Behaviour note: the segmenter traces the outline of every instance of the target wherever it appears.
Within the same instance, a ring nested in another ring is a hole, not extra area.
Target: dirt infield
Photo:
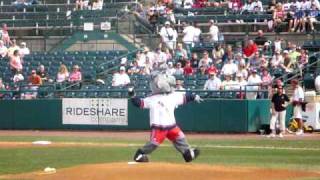
[[[99,180],[107,180],[105,179],[120,180],[126,179],[135,180],[151,180],[149,179],[158,180],[168,179],[183,180],[190,179],[213,180],[211,179],[228,180],[282,180],[306,177],[320,177],[320,173],[303,171],[296,171],[273,169],[267,169],[247,167],[216,166],[193,164],[182,164],[160,163],[143,163],[130,165],[125,162],[121,163],[97,164],[84,165],[62,169],[57,169],[56,173],[35,172],[23,174],[0,176],[0,179],[29,179],[40,180],[44,179],[49,180],[78,180],[82,179]]]

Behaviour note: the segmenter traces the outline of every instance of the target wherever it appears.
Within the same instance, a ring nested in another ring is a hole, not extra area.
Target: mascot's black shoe
[[[200,152],[200,150],[196,148],[194,149],[190,149],[186,151],[183,155],[183,157],[186,162],[190,162],[197,158],[199,156]]]
[[[149,158],[148,160],[147,154],[146,156],[143,151],[140,149],[138,149],[134,156],[134,161],[137,162],[149,162]]]

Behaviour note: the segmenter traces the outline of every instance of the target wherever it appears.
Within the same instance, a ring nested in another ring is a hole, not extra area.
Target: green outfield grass
[[[83,164],[132,161],[132,156],[139,145],[143,145],[145,141],[141,140],[135,140],[131,141],[127,139],[117,139],[89,137],[83,137],[79,138],[75,137],[0,137],[0,141],[32,142],[38,140],[47,140],[55,142],[91,142],[99,144],[108,143],[121,143],[125,145],[132,145],[121,147],[98,146],[78,147],[30,147],[8,148],[0,148],[0,175],[43,170],[43,168],[48,166],[57,168],[68,167]],[[193,163],[217,164],[221,165],[252,166],[275,168],[314,170],[320,170],[320,144],[319,140],[273,140],[263,138],[252,140],[245,139],[241,140],[189,140],[193,146],[198,146],[202,151],[201,156]],[[151,161],[158,162],[168,162],[183,163],[183,160],[178,152],[167,142],[151,155]],[[313,180],[309,178],[304,180]]]

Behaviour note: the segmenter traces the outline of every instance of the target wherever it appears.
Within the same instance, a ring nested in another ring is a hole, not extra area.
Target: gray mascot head
[[[156,72],[157,73],[153,73],[151,76],[150,88],[152,92],[152,94],[156,94],[169,93],[173,92],[175,88],[176,82],[176,80],[174,76],[168,75],[164,73]]]

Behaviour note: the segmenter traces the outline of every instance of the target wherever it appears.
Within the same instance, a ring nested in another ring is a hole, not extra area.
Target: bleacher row
[[[40,64],[44,65],[48,73],[50,78],[55,79],[59,68],[61,64],[65,64],[70,71],[73,65],[79,65],[85,78],[95,78],[97,71],[97,67],[101,64],[106,64],[106,67],[110,67],[114,66],[113,59],[126,53],[126,51],[101,51],[91,52],[85,51],[87,52],[56,52],[52,53],[42,52],[44,53],[36,52],[28,55],[23,58],[23,72],[24,77],[28,77],[32,69],[37,70]],[[0,71],[3,78],[7,82],[11,82],[12,75],[8,64],[9,60],[6,58],[0,59]]]

